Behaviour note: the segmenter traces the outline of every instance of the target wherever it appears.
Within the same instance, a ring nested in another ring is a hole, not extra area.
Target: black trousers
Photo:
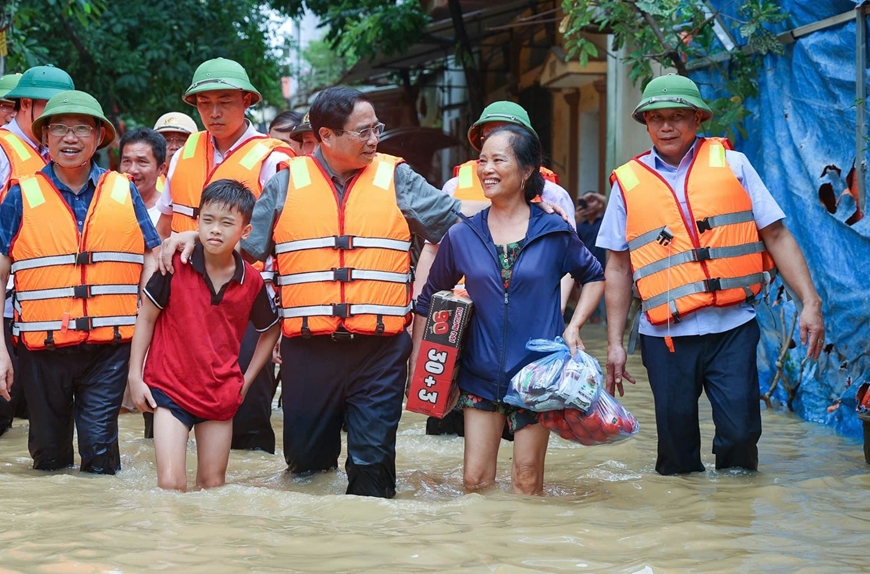
[[[4,326],[6,338],[6,345],[14,370],[14,379],[12,388],[9,392],[11,398],[8,402],[5,398],[0,397],[0,437],[10,428],[15,417],[22,418],[28,418],[28,413],[27,404],[22,386],[17,357],[17,351],[11,341],[11,329],[12,319],[4,318]]]
[[[275,433],[271,426],[271,406],[277,386],[277,382],[274,372],[274,365],[270,360],[258,374],[248,391],[233,420],[233,434],[231,448],[242,450],[261,450],[274,454],[276,446]],[[243,373],[250,363],[260,334],[250,323],[242,341],[239,363]],[[143,415],[145,425],[144,438],[153,438],[153,414],[146,411]]]
[[[29,351],[23,345],[19,345],[19,366],[30,411],[29,451],[34,461],[33,468],[41,470],[55,470],[74,464],[73,437],[73,424],[77,432],[82,471],[100,474],[114,474],[121,469],[118,441],[118,417],[127,379],[130,351],[130,343],[117,345],[86,345],[55,350]]]
[[[700,437],[698,403],[702,389],[710,400],[715,431],[713,446],[717,469],[736,467],[756,470],[758,465],[757,443],[761,435],[760,393],[756,361],[756,354],[760,333],[756,320],[725,332],[700,336],[674,337],[675,353],[670,353],[662,337],[641,336],[642,361],[647,369],[654,398],[658,439],[657,472],[666,475],[706,470],[700,459]]]
[[[396,432],[401,415],[411,342],[407,332],[387,337],[359,336],[349,341],[334,341],[328,336],[283,338],[282,343],[282,383],[284,422],[284,449],[289,471],[298,473],[336,468],[341,448],[341,427],[346,420],[348,453],[346,467],[348,478],[347,494],[393,498],[396,485],[395,456]]]
[[[269,360],[253,381],[233,420],[233,428],[232,449],[253,450],[261,450],[274,454],[276,442],[275,434],[270,422],[272,401],[276,391],[277,383],[274,372],[274,364]],[[242,342],[239,363],[243,373],[250,363],[260,335],[251,324],[249,324]]]

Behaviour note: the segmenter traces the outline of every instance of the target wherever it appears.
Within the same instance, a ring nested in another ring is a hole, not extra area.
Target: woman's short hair
[[[531,174],[525,182],[524,191],[524,197],[527,202],[542,194],[545,182],[540,172],[542,160],[542,148],[539,138],[522,127],[508,124],[498,127],[487,135],[487,140],[500,133],[505,133],[509,135],[509,144],[513,153],[516,158],[521,169],[525,170],[531,168]]]

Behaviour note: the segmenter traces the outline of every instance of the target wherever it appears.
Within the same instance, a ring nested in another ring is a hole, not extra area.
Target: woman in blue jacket
[[[452,288],[463,275],[474,309],[462,355],[458,383],[461,393],[458,406],[463,409],[465,428],[464,484],[467,490],[479,490],[495,483],[498,450],[505,419],[515,434],[512,469],[512,489],[519,494],[541,494],[549,431],[538,424],[535,414],[503,403],[510,379],[518,370],[539,356],[526,351],[525,344],[531,338],[553,338],[561,334],[574,351],[584,348],[578,331],[599,303],[604,288],[602,268],[569,225],[557,215],[546,213],[529,202],[543,190],[544,181],[540,173],[541,151],[539,139],[527,131],[510,125],[496,129],[483,143],[477,174],[492,205],[469,219],[464,217],[443,239],[426,285],[417,300],[411,366],[415,365],[433,292]],[[584,286],[572,322],[565,328],[560,309],[560,279],[568,272]]]

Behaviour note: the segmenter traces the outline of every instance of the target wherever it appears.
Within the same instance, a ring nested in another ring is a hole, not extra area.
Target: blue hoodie
[[[564,323],[560,309],[560,280],[568,272],[581,284],[604,280],[602,267],[567,223],[555,214],[548,214],[536,207],[532,207],[525,243],[515,261],[507,293],[504,288],[497,251],[488,227],[489,208],[453,226],[442,241],[425,286],[417,300],[416,312],[427,317],[432,295],[438,291],[453,288],[464,274],[466,278],[465,286],[474,305],[474,309],[462,351],[458,384],[461,389],[489,400],[500,401],[504,398],[511,377],[521,368],[542,355],[526,351],[525,344],[531,338],[553,338],[564,333]]]

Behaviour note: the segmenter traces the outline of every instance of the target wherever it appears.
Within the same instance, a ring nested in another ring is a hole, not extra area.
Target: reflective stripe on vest
[[[280,287],[282,330],[287,337],[331,334],[341,328],[353,333],[383,335],[394,335],[401,332],[410,320],[411,301],[410,244],[411,235],[407,222],[396,204],[396,193],[393,178],[399,158],[378,154],[372,163],[352,178],[339,205],[337,193],[314,159],[306,157],[295,158],[289,163],[290,179],[284,206],[273,231],[277,266],[276,284]]]
[[[259,178],[263,163],[273,151],[280,151],[292,157],[296,154],[284,142],[264,136],[257,136],[250,138],[240,145],[227,153],[220,164],[213,166],[214,149],[208,132],[197,132],[189,137],[181,151],[181,155],[175,166],[170,183],[173,206],[171,228],[173,232],[189,231],[197,229],[196,219],[199,213],[199,205],[203,189],[211,182],[221,179],[232,179],[241,182],[259,198],[262,188]]]
[[[65,327],[63,321],[52,321],[23,323],[19,322],[13,325],[13,335],[18,335],[21,333],[54,331],[71,331],[88,332],[94,329],[121,326],[131,326],[135,325],[136,319],[136,315],[130,316],[102,317],[81,317],[69,320]]]
[[[316,306],[292,307],[282,308],[280,312],[282,318],[316,317],[314,316],[347,318],[359,315],[380,315],[396,317],[404,317],[412,311],[413,307],[410,303],[404,307],[367,304],[353,305],[343,305],[339,304]]]
[[[275,250],[276,254],[312,249],[328,248],[339,249],[372,248],[381,248],[405,252],[409,250],[412,242],[379,238],[355,237],[346,235],[291,241],[276,245]]]
[[[0,191],[0,202],[4,197],[12,182],[20,179],[25,176],[34,174],[45,166],[46,162],[43,158],[32,146],[15,134],[5,129],[0,129],[0,145],[8,159],[10,167],[10,175]]]
[[[653,325],[679,320],[688,313],[704,307],[733,305],[755,297],[769,280],[770,260],[759,237],[752,214],[751,198],[728,166],[722,141],[709,139],[699,142],[686,184],[686,201],[695,222],[687,222],[672,189],[652,170],[635,159],[615,170],[612,177],[619,183],[626,205],[626,233],[635,288],[643,302],[642,308]]]
[[[138,294],[145,249],[144,240],[134,209],[129,179],[115,172],[106,172],[100,178],[80,234],[70,207],[45,175],[40,173],[22,178],[22,224],[9,252],[15,272],[14,329],[28,349],[37,350],[87,343],[97,344],[130,341],[136,317]]]

